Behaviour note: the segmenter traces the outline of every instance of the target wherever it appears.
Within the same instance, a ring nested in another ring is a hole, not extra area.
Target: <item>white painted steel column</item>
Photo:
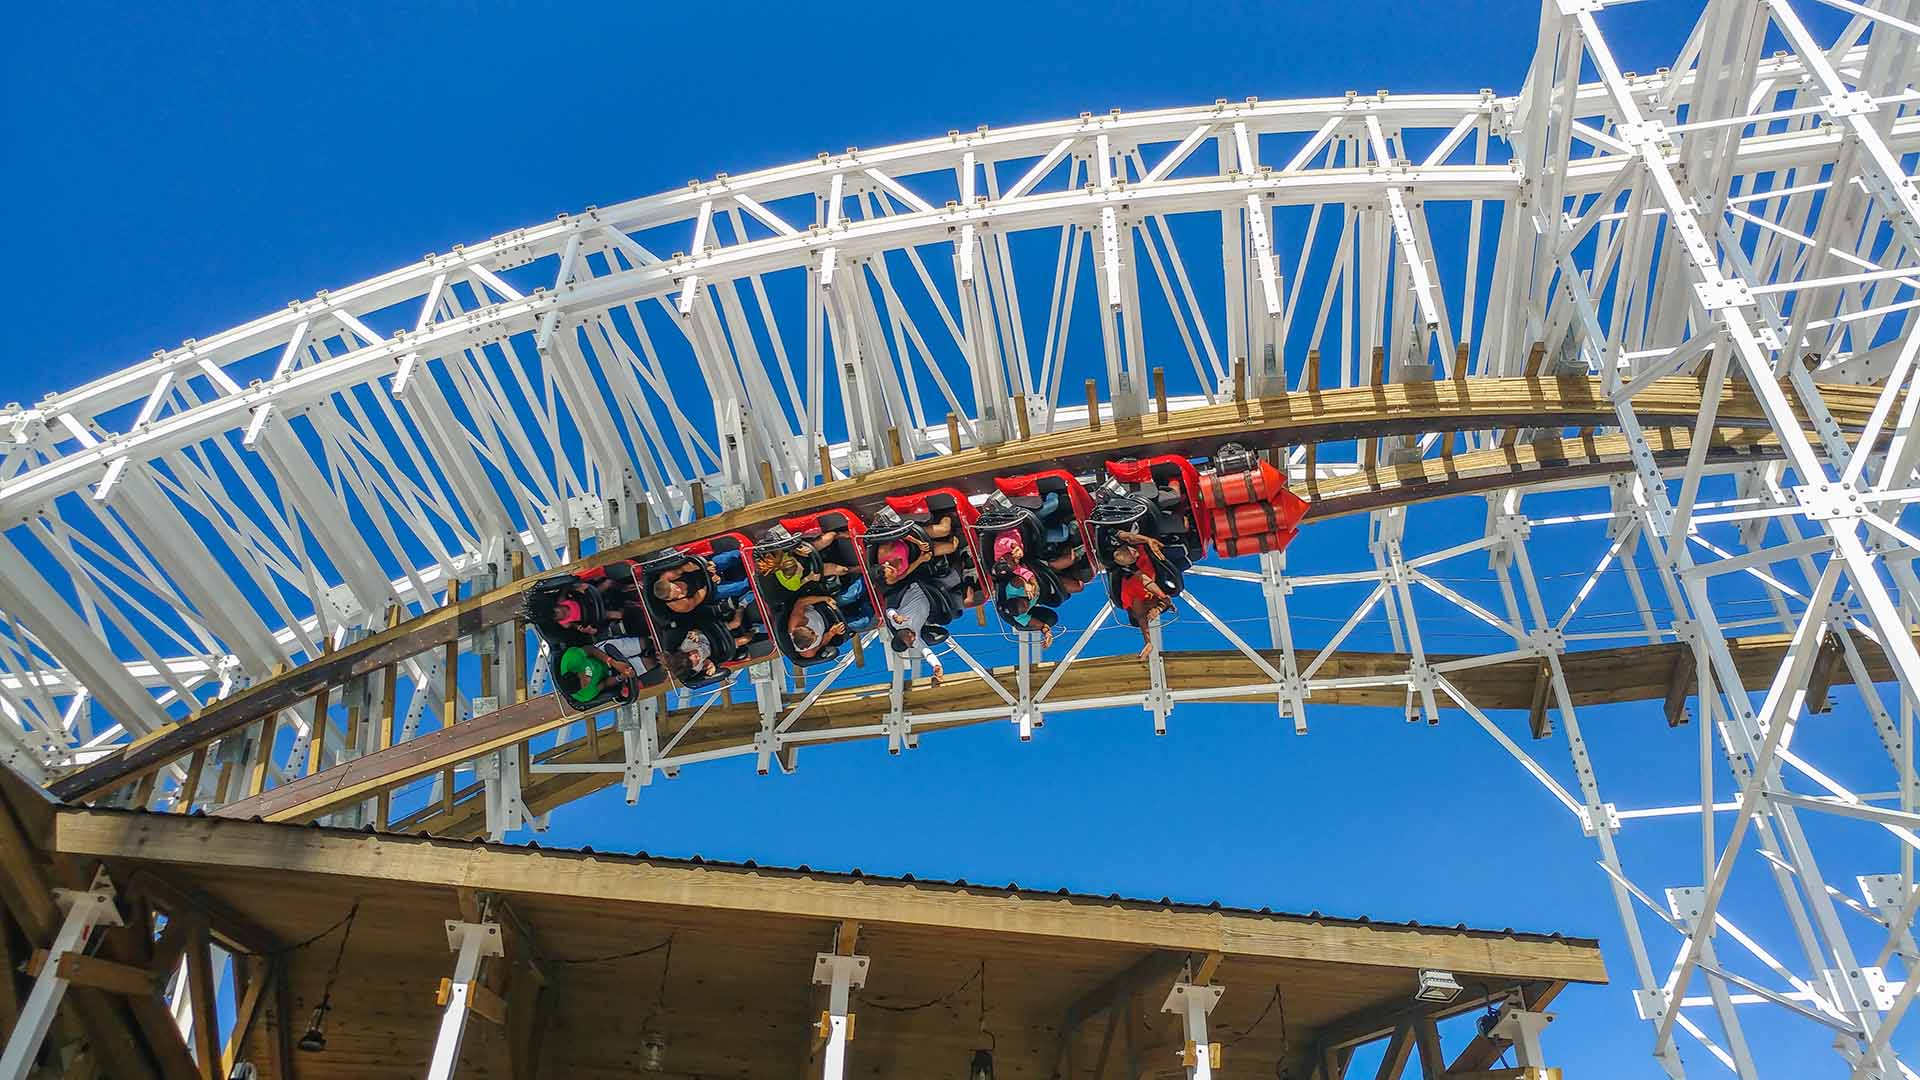
[[[68,955],[83,953],[96,926],[119,926],[124,924],[115,902],[115,890],[103,870],[97,873],[92,888],[85,892],[55,889],[55,900],[66,908],[65,916],[0,1058],[0,1080],[26,1080],[69,984],[60,974],[61,960]]]

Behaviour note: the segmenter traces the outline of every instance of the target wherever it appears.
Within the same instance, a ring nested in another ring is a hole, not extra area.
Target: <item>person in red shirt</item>
[[[1161,613],[1172,609],[1172,601],[1160,584],[1155,574],[1154,557],[1150,550],[1132,549],[1138,552],[1139,563],[1135,572],[1125,576],[1121,582],[1119,592],[1119,606],[1127,615],[1130,623],[1140,629],[1143,639],[1143,648],[1138,656],[1145,661],[1152,651],[1151,622]]]

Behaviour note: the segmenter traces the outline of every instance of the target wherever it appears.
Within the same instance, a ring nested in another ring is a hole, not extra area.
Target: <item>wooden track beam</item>
[[[1164,420],[1153,414],[1110,422],[1094,432],[1076,428],[1038,435],[1031,440],[922,459],[849,480],[836,491],[832,501],[860,510],[877,504],[887,494],[949,484],[984,490],[994,476],[1057,463],[1085,471],[1116,455],[1151,449],[1199,455],[1230,441],[1266,446],[1525,425],[1549,430],[1611,423],[1616,413],[1598,378],[1534,377],[1371,385],[1183,409]],[[219,701],[49,786],[60,800],[89,799],[140,777],[218,738],[314,696],[326,688],[514,618],[523,592],[538,578],[526,578],[443,607],[368,637]],[[779,518],[814,508],[822,495],[806,488],[607,550],[569,565],[569,570],[647,554],[722,531],[759,528]],[[1655,381],[1633,400],[1636,413],[1649,430],[1690,427],[1698,418],[1702,389],[1694,379],[1676,378]],[[1766,422],[1755,395],[1729,382],[1716,414],[1724,427],[1764,429]],[[1831,386],[1824,393],[1836,420],[1848,428],[1863,423],[1875,400],[1875,388]],[[1456,466],[1457,460],[1412,463],[1417,472]],[[1495,450],[1525,458],[1527,446]],[[1327,498],[1330,485],[1322,484],[1315,498]]]
[[[575,719],[549,694],[446,730],[432,733],[219,809],[218,815],[301,821],[485,753],[558,728]],[[1588,438],[1563,444],[1551,439],[1458,457],[1451,462],[1423,460],[1329,482],[1317,516],[1331,516],[1358,499],[1369,508],[1388,500],[1407,502],[1445,497],[1465,485],[1507,486],[1524,476],[1530,481],[1563,478],[1576,469],[1625,467],[1625,440]],[[1576,705],[1666,697],[1668,682],[1643,687],[1642,680],[1611,681],[1618,670],[1673,674],[1680,646],[1662,645],[1620,650],[1585,650],[1565,656]],[[1459,673],[1462,688],[1487,708],[1532,708],[1538,701],[1537,671],[1528,661]],[[1184,687],[1260,682],[1259,672],[1238,653],[1168,653],[1168,677]],[[1116,657],[1081,659],[1052,695],[1058,701],[1125,690],[1144,678],[1138,667]],[[757,729],[757,713],[744,706],[715,707],[680,749],[689,752],[733,746]],[[857,689],[823,694],[802,732],[873,724],[877,706]],[[525,788],[529,806],[540,810],[607,786],[610,775],[587,774],[531,779]],[[958,674],[942,688],[919,688],[914,691],[916,709],[925,713],[959,705],[981,689],[976,675]],[[1353,653],[1330,660],[1332,674],[1377,674],[1406,667],[1404,657]],[[397,828],[461,832],[472,807],[456,807],[423,813],[398,824]],[[1395,704],[1390,687],[1324,692],[1317,700],[1332,704]],[[1770,674],[1780,643],[1755,636],[1741,654],[1758,678]],[[619,747],[611,743],[598,754],[572,747],[543,755],[541,761],[610,761]],[[1655,437],[1659,455],[1686,454],[1687,436],[1677,432]],[[1604,696],[1584,698],[1583,672],[1598,672]],[[1875,677],[1891,677],[1878,653],[1874,653]],[[1508,686],[1506,676],[1524,671],[1524,689]]]

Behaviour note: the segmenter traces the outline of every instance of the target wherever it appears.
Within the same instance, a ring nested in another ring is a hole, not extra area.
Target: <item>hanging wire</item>
[[[667,991],[671,962],[672,947],[674,938],[671,934],[665,941],[636,955],[643,955],[648,952],[663,948],[665,953],[662,963],[654,1006],[640,1026],[643,1032],[654,1029],[659,1017],[666,1012],[667,1004]]]
[[[318,1037],[320,1028],[327,1014],[331,1009],[331,995],[343,962],[345,952],[358,912],[360,901],[356,899],[346,915],[339,921],[320,933],[292,946],[282,949],[271,955],[282,956],[314,944],[338,928],[343,931],[331,966],[326,977],[320,1002],[314,1011],[309,1034],[301,1038],[301,1048],[305,1050],[324,1047],[324,1038],[320,1038],[316,1047],[307,1046],[308,1037]]]
[[[1273,992],[1262,1012],[1245,1028],[1229,1040],[1223,1040],[1223,1046],[1231,1047],[1252,1035],[1265,1021],[1270,1014],[1276,1015],[1279,1025],[1280,1049],[1275,1061],[1274,1076],[1280,1080],[1287,1080],[1290,1076],[1290,1046],[1284,1010],[1284,1001],[1280,985],[1275,983]]]
[[[664,949],[668,952],[667,962],[670,963],[670,957],[674,936],[670,934],[666,939],[649,946],[623,952],[583,958],[550,958],[551,963],[565,966],[586,965],[611,962],[645,956]],[[664,985],[666,970],[663,965],[662,976],[662,993],[664,996]]]
[[[987,994],[986,961],[982,959],[979,973],[979,1025],[981,1032],[988,1038],[988,1048],[989,1052],[997,1048],[997,1036],[987,1026]]]
[[[358,912],[360,901],[356,898],[347,913],[328,927],[301,941],[269,952],[263,955],[274,957],[284,956],[311,946],[343,927],[347,927],[350,936],[350,928]],[[344,936],[340,947],[344,950],[345,940]]]
[[[333,963],[328,974],[323,991],[323,1000],[328,998],[340,970],[346,949],[357,915],[359,904],[356,900],[343,921],[343,930]]]
[[[985,1007],[985,986],[984,979],[986,967],[983,959],[975,972],[954,988],[941,996],[927,1001],[909,1005],[888,1004],[865,996],[860,997],[861,1005],[887,1012],[906,1013],[919,1011],[947,1004],[977,982],[981,983],[981,1018],[984,1031]]]
[[[1224,1044],[1229,1046],[1247,1038],[1278,1008],[1279,1012],[1278,1017],[1281,1029],[1282,1057],[1285,1057],[1286,1039],[1284,1008],[1280,986],[1276,983],[1273,993],[1260,1014],[1244,1029],[1229,1040],[1223,1040]]]

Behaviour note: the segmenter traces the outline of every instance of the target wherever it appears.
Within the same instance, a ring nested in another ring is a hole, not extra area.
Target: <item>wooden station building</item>
[[[1442,1047],[1438,1021],[1492,1006],[1531,1019],[1568,983],[1605,981],[1596,942],[1550,935],[1397,924],[943,882],[538,848],[202,817],[60,806],[6,774],[0,845],[5,911],[0,930],[0,1019],[8,1030],[33,1010],[47,964],[64,978],[33,1077],[309,1080],[434,1076],[436,1052],[460,1078],[830,1077],[829,1046],[839,1039],[845,1077],[1115,1078],[1215,1075],[1337,1080],[1360,1045],[1384,1040],[1388,1064],[1413,1064],[1427,1077],[1542,1077],[1546,1070],[1495,1068],[1511,1040],[1471,1032]],[[78,904],[109,906],[77,949],[58,946]],[[1417,1000],[1422,971],[1446,973],[1461,989],[1452,1000]],[[183,1035],[168,991],[221,1022]]]

